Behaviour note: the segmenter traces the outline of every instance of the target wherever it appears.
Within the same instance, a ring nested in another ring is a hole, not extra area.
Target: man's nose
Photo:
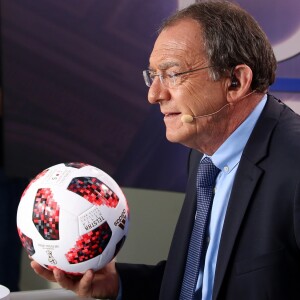
[[[149,87],[148,96],[148,100],[150,104],[156,104],[162,101],[166,100],[170,100],[170,93],[168,89],[162,84],[159,78],[160,77],[156,77],[153,82],[151,86]]]

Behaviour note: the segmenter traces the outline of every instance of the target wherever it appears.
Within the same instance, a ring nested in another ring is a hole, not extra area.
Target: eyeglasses
[[[172,72],[163,74],[156,73],[152,71],[148,70],[143,70],[143,75],[146,86],[151,87],[152,84],[155,79],[155,77],[159,77],[161,84],[168,88],[174,87],[180,84],[182,79],[182,75],[202,70],[212,67],[213,66],[207,66],[200,68],[196,69],[177,73]]]

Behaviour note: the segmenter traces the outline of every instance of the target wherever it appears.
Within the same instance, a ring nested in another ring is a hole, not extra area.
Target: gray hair
[[[224,1],[206,1],[193,4],[184,9],[179,11],[164,21],[158,33],[184,19],[192,19],[197,21],[200,25],[202,29],[205,50],[207,55],[208,61],[212,67],[211,74],[213,79],[217,80],[222,77],[229,76],[237,64],[245,64],[250,67],[253,73],[251,88],[259,92],[265,91],[274,81],[277,64],[272,47],[265,34],[253,17],[239,6],[230,2]]]

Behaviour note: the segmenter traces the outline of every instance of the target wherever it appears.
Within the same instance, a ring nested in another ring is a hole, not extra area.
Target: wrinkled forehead
[[[150,66],[161,69],[169,68],[171,64],[187,65],[193,65],[193,62],[197,60],[205,60],[205,55],[201,27],[197,21],[190,19],[189,19],[179,21],[173,25],[166,27],[159,35],[154,45],[150,58]]]

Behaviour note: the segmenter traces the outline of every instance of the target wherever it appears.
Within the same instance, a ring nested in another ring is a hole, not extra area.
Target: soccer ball
[[[120,187],[108,174],[93,166],[82,163],[62,163],[44,170],[33,179],[24,191],[19,204],[17,214],[17,229],[23,246],[31,257],[41,265],[49,269],[58,268],[70,274],[83,274],[87,269],[99,270],[114,258],[124,243],[128,231],[129,219],[129,208],[125,197]]]

